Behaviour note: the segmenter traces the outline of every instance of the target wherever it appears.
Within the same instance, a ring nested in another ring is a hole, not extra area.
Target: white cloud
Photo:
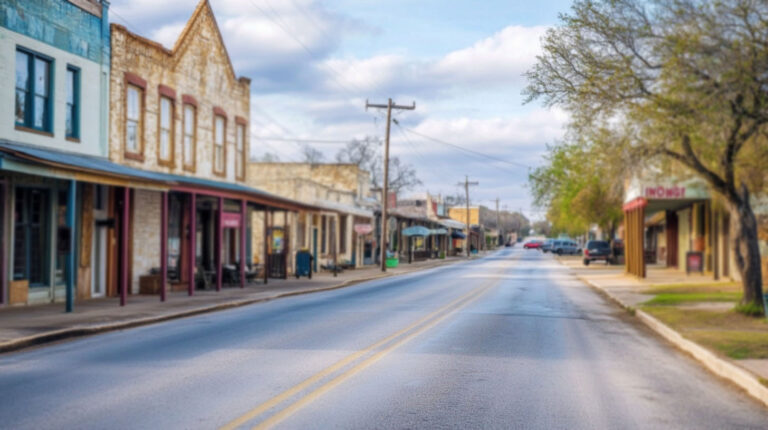
[[[330,58],[323,61],[319,66],[326,74],[324,89],[349,92],[350,88],[362,92],[400,95],[405,94],[426,96],[441,95],[448,90],[459,87],[468,88],[491,89],[501,86],[520,85],[523,81],[523,73],[533,65],[540,50],[539,40],[546,30],[543,26],[528,27],[520,26],[509,26],[497,33],[466,48],[450,52],[440,58],[429,60],[412,59],[403,55],[385,54],[363,59],[346,59]]]
[[[519,82],[523,79],[521,75],[533,65],[536,57],[540,51],[540,39],[546,31],[546,27],[540,26],[533,27],[509,26],[490,37],[479,41],[470,47],[452,52],[433,65],[431,75],[442,77],[444,80],[484,86],[494,83],[507,84],[511,82]]]

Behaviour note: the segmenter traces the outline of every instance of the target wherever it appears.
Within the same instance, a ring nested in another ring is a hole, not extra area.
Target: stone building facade
[[[213,13],[208,0],[201,0],[172,48],[167,48],[132,32],[120,25],[111,24],[112,65],[110,77],[110,110],[109,159],[115,163],[151,172],[167,174],[183,179],[212,181],[228,184],[246,184],[246,162],[249,151],[250,79],[236,76]],[[218,202],[215,196],[193,199],[187,193],[177,193],[170,198],[169,242],[172,282],[182,282],[188,270],[181,248],[191,240],[183,235],[190,221],[188,214],[193,201],[197,208],[198,248],[203,253],[196,258],[202,269],[212,270],[216,260],[213,251],[219,238],[215,230]],[[131,253],[129,261],[132,293],[139,292],[141,281],[160,267],[160,240],[162,225],[160,221],[161,191],[133,190],[131,198]],[[237,249],[237,256],[243,255],[244,251]]]
[[[358,267],[373,262],[373,212],[362,203],[370,197],[370,173],[353,164],[334,163],[330,164],[311,163],[251,162],[248,166],[248,181],[250,185],[281,196],[317,206],[322,209],[314,212],[303,212],[277,217],[276,221],[289,232],[289,248],[294,251],[305,249],[314,255],[319,268],[337,263]],[[261,221],[255,217],[252,240],[254,249],[261,249],[263,238],[255,228]]]

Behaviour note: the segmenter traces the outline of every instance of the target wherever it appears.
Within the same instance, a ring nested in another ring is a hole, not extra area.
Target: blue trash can
[[[312,274],[312,257],[309,251],[298,251],[296,254],[296,264],[295,275],[297,279],[301,276],[308,276],[311,280]]]

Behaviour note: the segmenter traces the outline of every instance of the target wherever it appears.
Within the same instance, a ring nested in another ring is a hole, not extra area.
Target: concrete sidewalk
[[[638,308],[643,303],[653,298],[654,294],[644,294],[651,286],[666,284],[726,283],[730,281],[715,281],[710,277],[702,275],[687,275],[679,270],[649,265],[646,279],[641,279],[626,274],[623,266],[610,266],[599,264],[583,265],[580,257],[558,257],[559,262],[568,267],[573,275],[604,294],[613,301],[632,312],[646,325],[678,348],[690,354],[713,373],[734,383],[742,388],[757,399],[768,405],[768,388],[762,381],[768,380],[768,359],[734,360],[708,348],[702,346],[686,338],[680,333],[646,312]]]
[[[311,280],[306,278],[270,279],[266,285],[260,282],[244,287],[225,287],[220,292],[195,290],[195,295],[191,297],[185,292],[169,292],[165,302],[160,302],[158,295],[130,295],[126,306],[120,307],[118,298],[91,299],[77,302],[72,313],[64,313],[64,303],[31,306],[9,307],[0,310],[0,353],[17,350],[42,343],[142,325],[266,301],[288,296],[336,289],[367,281],[419,271],[469,260],[465,257],[449,257],[445,259],[401,264],[396,268],[390,268],[384,273],[377,267],[347,270],[335,276],[329,273],[314,274]]]

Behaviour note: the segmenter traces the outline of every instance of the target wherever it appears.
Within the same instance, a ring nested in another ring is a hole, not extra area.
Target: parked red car
[[[524,249],[540,249],[543,243],[543,241],[539,240],[532,240],[527,242],[523,245]]]

